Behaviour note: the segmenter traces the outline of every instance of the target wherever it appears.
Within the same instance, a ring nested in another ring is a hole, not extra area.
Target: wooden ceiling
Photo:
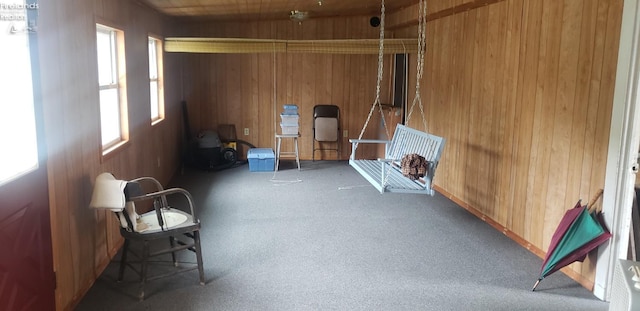
[[[254,20],[266,20],[289,19],[293,10],[308,12],[308,18],[363,15],[380,15],[381,0],[140,0],[151,7],[169,16],[198,20],[220,20],[224,21],[235,20],[249,21]],[[418,2],[418,0],[386,0],[385,5],[386,13],[390,13]]]

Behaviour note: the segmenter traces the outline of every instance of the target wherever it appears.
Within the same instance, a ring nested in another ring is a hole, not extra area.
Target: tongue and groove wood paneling
[[[311,159],[313,133],[312,128],[313,106],[319,104],[335,104],[341,108],[341,128],[348,131],[349,137],[355,137],[360,133],[375,97],[377,69],[377,55],[352,55],[263,53],[259,54],[190,54],[186,56],[185,97],[189,105],[193,131],[199,131],[227,123],[234,124],[239,138],[259,147],[274,148],[274,133],[280,133],[280,114],[284,104],[295,104],[299,106],[300,118],[300,146],[302,159]],[[287,21],[277,21],[242,23],[197,23],[185,25],[177,35],[221,37],[239,37],[289,39],[316,39],[377,38],[379,29],[369,26],[368,17],[355,17],[305,21],[301,25]],[[377,110],[366,135],[371,138],[378,138],[377,128],[380,122]],[[382,102],[388,104],[390,87],[388,73],[382,85]],[[316,158],[337,159],[337,153],[325,151],[316,153]],[[347,159],[350,146],[347,139],[343,139],[341,159]],[[385,57],[385,70],[390,70],[391,55]],[[375,156],[376,150],[372,148],[363,148],[364,152]],[[243,128],[249,128],[249,136],[243,136]],[[291,148],[290,141],[284,141],[284,148]]]
[[[585,204],[604,184],[604,179],[622,7],[622,0],[584,1],[544,1],[504,0],[447,16],[438,15],[428,23],[427,68],[424,81],[430,131],[448,138],[435,183],[445,193],[540,256],[544,256],[552,235],[564,212],[582,198]],[[575,264],[564,271],[588,288],[593,285],[594,257],[588,257],[584,264]],[[396,30],[396,34],[405,34],[415,31],[415,21],[409,20],[397,24],[412,25]]]
[[[558,222],[566,210],[581,198],[586,201],[599,189],[603,187],[622,5],[620,0],[563,1],[551,0],[461,0],[457,1],[429,1],[428,41],[422,92],[429,131],[448,139],[435,182],[442,192],[490,222],[542,257]],[[283,103],[298,103],[301,107],[301,157],[311,159],[311,107],[319,103],[334,103],[340,105],[343,115],[342,126],[353,138],[358,135],[375,95],[376,56],[367,56],[278,54],[253,56],[207,55],[188,56],[219,77],[216,81],[223,84],[236,74],[230,67],[248,69],[243,75],[258,75],[258,87],[246,78],[234,79],[234,86],[214,104],[206,98],[193,97],[189,102],[195,105],[223,105],[248,90],[248,84],[259,98],[240,103],[239,115],[222,115],[215,117],[245,127],[258,127],[258,132],[244,138],[266,148],[273,145],[274,119]],[[311,20],[295,26],[278,20],[256,23],[210,23],[190,24],[187,33],[213,36],[251,36],[258,32],[259,37],[291,39],[322,38],[376,38],[378,30],[368,26],[366,18],[353,17],[348,19]],[[400,38],[417,36],[417,5],[388,15],[389,36]],[[568,273],[587,287],[592,286],[594,258],[588,258],[585,264],[574,264]],[[376,111],[365,136],[384,136]],[[415,55],[411,55],[409,100],[412,100],[415,81]],[[386,59],[383,101],[388,100],[390,63]],[[215,126],[215,121],[205,113],[200,115],[200,126]],[[408,124],[421,129],[421,118],[417,109]],[[394,120],[394,110],[385,110],[386,120]],[[365,155],[376,156],[377,149],[362,150]],[[192,66],[194,77],[206,74]],[[260,115],[260,121],[246,115]],[[275,88],[273,75],[272,68],[276,69]],[[343,152],[341,159],[348,158],[348,152]],[[336,159],[332,152],[326,158]]]

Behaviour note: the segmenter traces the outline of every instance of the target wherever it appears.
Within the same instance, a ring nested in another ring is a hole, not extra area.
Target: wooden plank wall
[[[339,105],[342,117],[340,121],[341,130],[347,130],[349,138],[358,137],[375,98],[375,88],[377,76],[377,55],[286,54],[186,54],[184,82],[185,97],[188,104],[191,127],[193,133],[206,129],[216,129],[219,124],[234,124],[238,138],[258,147],[274,148],[274,134],[279,132],[280,113],[284,104],[297,104],[300,111],[300,158],[311,160],[313,135],[312,127],[313,106],[320,104]],[[215,37],[260,38],[271,39],[326,39],[375,38],[379,37],[379,29],[369,26],[369,17],[351,17],[347,18],[312,19],[299,24],[287,20],[277,21],[227,23],[201,23],[185,24],[173,35]],[[391,56],[387,55],[385,59],[385,79],[382,84],[382,102],[388,103],[391,84],[388,78]],[[376,110],[364,138],[379,138],[380,113]],[[335,151],[316,152],[316,159],[338,159]],[[351,144],[343,137],[341,159],[348,159]],[[377,150],[362,146],[363,154],[375,155]],[[394,111],[387,109],[383,112],[387,118],[393,117]],[[290,143],[285,140],[282,147],[292,151]],[[243,128],[249,128],[249,136],[243,136]],[[240,152],[241,157],[246,156],[246,149]]]
[[[57,310],[71,310],[93,283],[122,243],[114,217],[111,213],[93,211],[88,208],[95,176],[104,171],[112,172],[119,178],[128,179],[145,175],[154,176],[166,184],[178,169],[182,123],[178,88],[165,87],[166,120],[152,127],[150,123],[147,36],[151,34],[164,34],[164,28],[167,23],[160,15],[132,1],[120,0],[105,0],[83,1],[62,0],[53,2],[40,2],[38,32],[48,157],[48,167],[54,264],[57,277],[56,302]],[[104,160],[100,152],[99,111],[95,27],[96,18],[109,23],[125,31],[130,131],[130,144]],[[178,84],[174,77],[179,74],[178,55],[165,55],[166,84],[170,86]]]
[[[516,0],[484,1],[448,1],[450,6],[437,6],[443,2],[430,1],[426,66],[423,98],[427,99],[429,131],[447,138],[447,144],[435,182],[442,192],[507,234],[540,256],[544,255],[561,216],[581,198],[584,205],[604,184],[605,170],[622,8],[622,0],[544,0]],[[589,256],[584,264],[575,264],[564,271],[589,289],[593,287],[595,258]],[[416,32],[415,15],[412,20],[399,20],[396,36]]]
[[[582,198],[585,202],[603,186],[622,8],[622,0],[452,0],[448,1],[429,1],[426,67],[422,87],[429,131],[448,139],[435,182],[440,191],[540,256],[544,256],[552,234],[564,212]],[[258,55],[186,55],[185,97],[189,102],[194,129],[214,128],[221,123],[235,123],[240,138],[260,147],[273,147],[273,137],[281,104],[294,103],[301,106],[301,158],[311,159],[311,108],[317,103],[333,103],[342,107],[342,128],[349,131],[349,137],[357,137],[373,100],[376,74],[376,56],[262,54]],[[176,35],[291,39],[376,38],[378,29],[368,27],[367,18],[312,20],[296,25],[286,21],[251,23],[201,23],[185,25]],[[416,37],[416,7],[389,14],[389,37]],[[593,285],[594,258],[588,257],[584,264],[575,264],[563,271],[588,288]],[[375,119],[364,137],[381,137],[380,120]],[[411,100],[415,79],[415,57],[411,57],[409,94]],[[421,129],[420,116],[415,113],[409,124]],[[349,146],[345,139],[341,159],[347,159]],[[396,120],[394,110],[385,110],[385,118]],[[250,136],[240,136],[243,127],[250,127]],[[375,156],[376,150],[366,150],[364,154]],[[389,84],[387,64],[384,85]],[[388,101],[388,89],[383,98]]]

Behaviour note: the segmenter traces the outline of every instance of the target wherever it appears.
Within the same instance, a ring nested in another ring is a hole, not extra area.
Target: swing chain
[[[423,75],[424,67],[424,56],[426,49],[426,17],[427,7],[426,0],[419,0],[419,18],[418,35],[417,70],[416,79],[415,96],[410,109],[407,117],[407,121],[411,119],[411,116],[413,112],[416,102],[418,102],[420,110],[422,116],[422,120],[425,132],[428,132],[427,125],[420,93],[420,83],[422,79]]]
[[[380,36],[378,56],[378,70],[376,86],[376,96],[367,118],[363,127],[358,137],[358,140],[361,140],[367,127],[369,123],[376,106],[378,107],[380,113],[387,137],[389,140],[390,135],[382,109],[380,101],[380,94],[381,82],[383,78],[383,68],[384,46],[385,6],[385,2],[386,1],[382,0],[381,8],[380,29]],[[358,144],[356,141],[355,148],[357,148]]]

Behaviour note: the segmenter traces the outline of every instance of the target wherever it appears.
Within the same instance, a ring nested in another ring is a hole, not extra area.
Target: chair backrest
[[[314,108],[313,118],[314,117],[313,123],[314,135],[314,139],[317,141],[334,142],[338,140],[339,132],[339,107],[334,105],[316,105]]]
[[[314,119],[319,117],[334,118],[339,118],[339,107],[335,105],[318,105],[314,106]]]
[[[122,229],[128,232],[150,232],[169,229],[185,223],[185,227],[191,224],[200,224],[195,212],[193,198],[189,192],[181,188],[164,189],[161,183],[153,177],[142,177],[127,181],[123,180],[117,180],[111,173],[102,173],[97,177],[89,207],[108,210],[114,212]],[[172,203],[182,203],[182,209],[176,209],[169,204],[168,196],[176,196]],[[144,209],[152,208],[149,212],[139,215],[136,209],[136,202],[141,204]],[[148,185],[143,187],[143,183]]]
[[[399,160],[406,154],[416,153],[424,157],[427,161],[432,162],[437,166],[437,164],[443,151],[445,140],[444,138],[416,130],[400,124],[398,124],[391,142],[387,150],[387,158]]]

